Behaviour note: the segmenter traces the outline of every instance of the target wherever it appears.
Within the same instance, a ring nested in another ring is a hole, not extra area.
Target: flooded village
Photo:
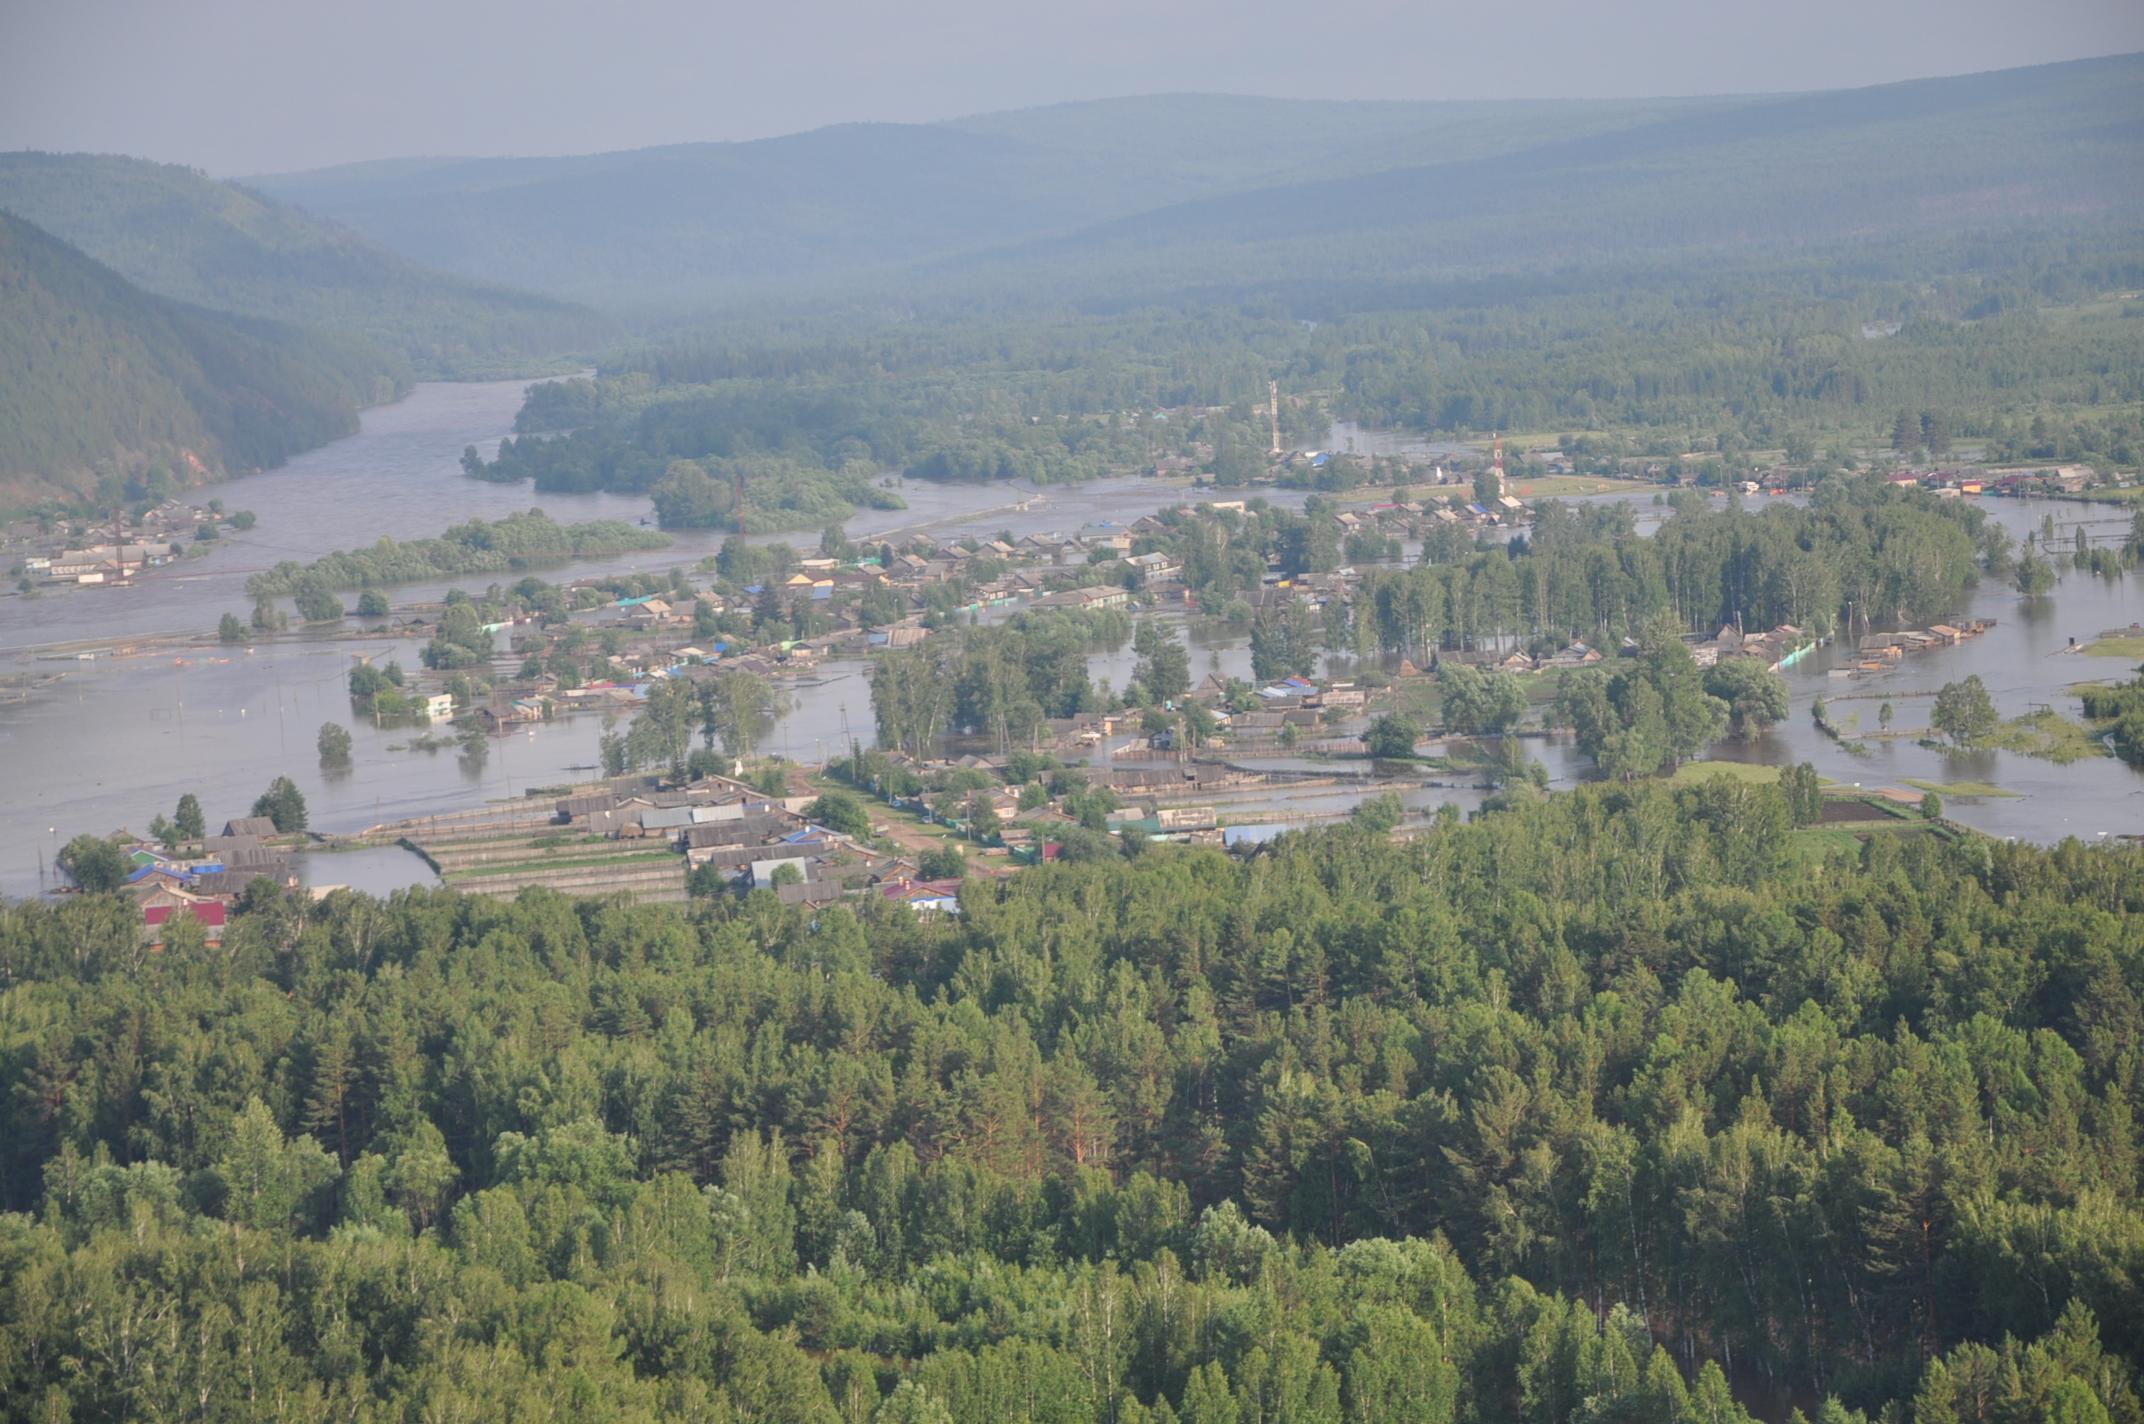
[[[769,887],[788,898],[876,893],[944,907],[960,874],[1008,874],[1092,836],[1254,843],[1287,828],[1337,821],[1387,799],[1400,832],[1505,794],[1521,767],[1550,785],[1592,775],[1548,710],[1567,671],[1613,667],[1636,650],[1571,640],[1544,644],[1505,627],[1397,658],[1345,632],[1374,610],[1357,606],[1380,569],[1534,533],[1536,494],[1614,508],[1641,528],[1658,515],[1659,490],[1558,453],[1375,455],[1391,486],[1319,491],[1331,454],[1297,451],[1257,489],[1194,489],[1180,470],[1108,486],[1007,492],[960,486],[918,492],[919,508],[865,512],[818,547],[685,536],[674,547],[479,589],[387,589],[394,599],[330,626],[204,643],[198,631],[124,640],[31,641],[24,635],[64,633],[73,609],[143,588],[86,591],[60,600],[13,599],[6,735],[170,743],[135,780],[47,793],[65,821],[15,837],[4,875],[19,894],[64,883],[51,865],[74,832],[143,826],[181,788],[207,783],[219,813],[245,811],[251,784],[215,784],[214,760],[192,748],[243,745],[255,757],[271,723],[288,773],[307,785],[311,828],[275,847],[279,882],[373,889],[437,880],[476,892],[510,894],[527,885],[671,900],[702,892]],[[872,700],[873,669],[890,658],[1011,619],[1056,619],[1077,630],[1094,705],[1051,709],[1017,736],[971,728],[927,749],[895,747]],[[1699,668],[1745,659],[1789,677],[1795,698],[1845,702],[1905,669],[2022,634],[2033,650],[2048,637],[2043,607],[2013,628],[1996,610],[2015,600],[1985,586],[1953,621],[1852,635],[1730,625],[1684,639]],[[1721,745],[1718,765],[1818,762],[1839,801],[1912,801],[1912,787],[1990,780],[1984,758],[1960,763],[1887,735],[1890,778],[1838,755],[1842,719],[1782,718],[1758,737]],[[1328,549],[1315,570],[1269,558],[1233,608],[1202,607],[1184,578],[1184,560],[1283,509]],[[131,849],[145,913],[230,902],[245,889],[226,847],[137,839]],[[252,559],[218,508],[172,505],[172,517],[225,531],[230,567],[158,571],[197,631],[240,601]],[[1493,736],[1449,728],[1440,715],[1438,673],[1462,665],[1515,679],[1527,711]],[[2042,487],[2066,494],[2074,472],[1996,485],[1942,470],[1911,477],[1947,498],[1981,499],[2023,526]],[[1172,696],[1126,708],[1121,696],[1145,663],[1131,633],[1151,625],[1180,647],[1186,674]],[[1952,800],[1951,816],[1999,834],[2050,834],[2031,793]],[[742,742],[716,733],[715,687],[763,684],[765,723]],[[2090,628],[2134,618],[2124,582],[2071,577],[2063,598],[2085,597]],[[2062,696],[2044,653],[2003,652],[2033,682],[1997,681],[2004,701]],[[678,699],[691,725],[660,754],[633,737],[652,703]],[[357,767],[312,770],[312,727],[348,723]],[[1374,757],[1365,736],[1381,717],[1418,734],[1407,758]],[[617,517],[626,502],[608,495],[559,501],[566,517]],[[2077,526],[2127,524],[2086,504],[2056,506]],[[446,430],[415,478],[432,479],[463,432]],[[812,815],[855,802],[865,820],[841,830]],[[1306,645],[1273,652],[1253,646],[1258,628]],[[2134,796],[2125,767],[2101,793]]]

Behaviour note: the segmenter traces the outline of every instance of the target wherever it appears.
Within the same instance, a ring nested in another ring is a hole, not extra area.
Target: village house
[[[1130,592],[1120,586],[1102,585],[1092,585],[1049,594],[1037,600],[1038,606],[1083,610],[1125,607],[1131,600]]]
[[[1180,565],[1168,555],[1158,552],[1133,556],[1125,561],[1147,582],[1156,583],[1176,578],[1181,572]]]

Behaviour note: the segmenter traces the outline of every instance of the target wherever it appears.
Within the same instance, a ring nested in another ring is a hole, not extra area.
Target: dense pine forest
[[[1882,836],[1818,876],[1786,858],[1787,801],[1775,787],[1577,791],[1390,843],[1353,828],[1289,837],[1248,858],[1166,847],[967,887],[957,919],[864,904],[791,911],[766,894],[675,909],[556,899],[255,895],[214,947],[182,927],[148,954],[124,905],[99,897],[0,909],[0,1233],[0,1407],[8,1418],[944,1420],[1736,1420],[1797,1406],[1821,1421],[2140,1420],[2144,1237],[2134,1105],[2144,1084],[2144,851]]]

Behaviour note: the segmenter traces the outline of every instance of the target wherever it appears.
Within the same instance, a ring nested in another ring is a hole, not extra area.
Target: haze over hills
[[[427,269],[346,228],[189,168],[113,156],[19,153],[0,154],[0,208],[38,225],[150,292],[212,309],[327,329],[377,345],[384,368],[407,367],[420,376],[472,377],[530,372],[572,350],[585,350],[616,334],[610,322],[570,303]]]
[[[2027,217],[2134,219],[2144,186],[2135,137],[2144,127],[2144,60],[2130,56],[1811,95],[1651,102],[1329,103],[1180,95],[1065,105],[924,125],[852,125],[748,144],[699,144],[558,159],[399,161],[256,179],[264,191],[332,217],[419,261],[622,309],[878,287],[911,292],[917,279],[1006,277],[991,300],[1045,296],[1162,298],[1196,287],[1380,274],[1478,272],[1657,256],[1664,251],[1920,232]]]
[[[1635,102],[1359,103],[1174,95],[1068,104],[926,125],[854,124],[750,143],[694,144],[563,158],[394,160],[248,180],[270,194],[348,224],[396,250],[449,270],[492,273],[515,284],[624,308],[689,296],[720,301],[899,270],[954,254],[975,253],[1195,199],[1313,175],[1360,174],[1433,155],[1485,156],[1548,137],[1613,129],[1693,106],[1687,101]]]
[[[397,383],[370,345],[316,331],[206,310],[152,295],[22,219],[0,212],[0,505],[49,497],[115,502],[269,465],[355,429],[359,407],[395,395]]]
[[[1048,270],[1078,299],[1123,302],[1263,294],[1306,299],[1313,308],[1412,301],[1408,288],[1433,281],[1709,258],[1748,260],[1815,248],[1880,262],[1889,243],[2052,224],[2075,230],[2132,227],[2144,214],[2144,58],[2129,57],[1700,108],[1511,148],[1506,152],[1267,186],[1185,202],[939,268],[967,292],[1016,290]]]

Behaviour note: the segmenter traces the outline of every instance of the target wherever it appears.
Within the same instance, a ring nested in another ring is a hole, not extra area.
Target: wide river
[[[394,656],[414,668],[417,646],[325,636],[222,649],[210,637],[221,613],[247,611],[244,580],[258,568],[376,541],[434,536],[455,522],[539,505],[560,521],[645,518],[646,499],[620,495],[533,496],[527,488],[470,481],[458,469],[464,446],[489,451],[510,428],[526,382],[421,385],[404,401],[366,413],[359,433],[217,492],[230,507],[253,509],[260,523],[199,562],[122,587],[0,600],[0,672],[66,675],[25,702],[0,707],[0,771],[12,796],[0,826],[0,894],[31,894],[52,883],[51,854],[72,833],[144,826],[192,790],[214,824],[243,813],[275,774],[292,775],[307,796],[315,829],[343,832],[574,780],[594,769],[601,720],[569,718],[490,742],[482,761],[411,748],[414,732],[356,724],[353,770],[335,777],[319,769],[314,739],[323,722],[353,723],[345,682],[353,653]],[[1813,763],[1842,782],[1989,781],[2022,794],[2015,798],[1949,802],[1953,816],[1992,832],[2037,840],[2144,829],[2144,775],[2106,758],[2061,767],[2000,752],[1951,757],[1899,740],[1857,759],[1813,731],[1807,705],[1818,694],[1871,728],[1882,695],[1894,701],[1899,729],[1926,725],[1925,691],[1971,672],[1981,674],[2007,715],[2047,702],[2074,713],[2070,682],[2125,673],[2122,662],[2065,656],[2066,642],[2144,617],[2134,582],[2067,573],[2054,596],[2028,608],[2005,585],[1984,584],[1958,614],[1998,618],[1996,631],[1956,648],[1911,657],[1886,674],[1843,684],[1829,679],[1830,649],[1791,672],[1796,715],[1753,745],[1724,744],[1715,755]],[[906,483],[907,510],[860,512],[846,527],[858,539],[927,526],[937,533],[1071,531],[1093,521],[1131,519],[1184,498],[1180,485],[1123,478],[1067,489]],[[859,664],[836,664],[800,684],[767,749],[810,761],[873,732],[867,687]],[[381,890],[425,877],[411,857],[369,854],[311,856],[308,879]],[[2074,521],[2091,519],[2102,533],[2120,521],[2103,507],[1990,500],[1989,511],[2021,536],[2052,510],[2066,548]],[[720,544],[719,534],[689,534],[668,549],[543,572],[557,580],[604,569],[688,567]],[[1247,652],[1240,638],[1194,643],[1194,673],[1247,674]],[[1530,741],[1560,785],[1582,779],[1587,768],[1566,741]],[[197,635],[199,644],[111,656],[131,639],[154,633]],[[1121,686],[1131,667],[1128,649],[1096,656],[1094,674]],[[398,601],[438,596],[442,584],[396,589]],[[1300,504],[1301,492],[1266,492],[1279,503]],[[75,657],[80,644],[101,645],[97,657]]]

